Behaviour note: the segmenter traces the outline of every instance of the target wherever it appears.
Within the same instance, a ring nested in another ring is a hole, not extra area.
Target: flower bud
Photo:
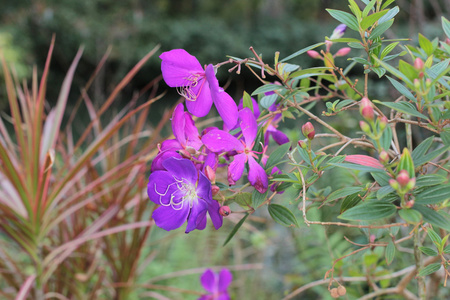
[[[332,298],[338,298],[339,296],[338,290],[337,288],[333,288],[330,290],[330,294]]]
[[[177,151],[183,158],[187,158],[188,159],[192,158],[192,156],[190,152],[185,149],[181,149]]]
[[[425,82],[425,84],[426,88],[430,88],[432,83],[431,79],[429,78],[427,78]]]
[[[360,112],[364,119],[370,122],[373,122],[374,118],[374,111],[371,102],[367,97],[363,97],[361,101],[360,102]]]
[[[388,119],[384,116],[380,118],[379,121],[379,127],[382,132],[386,127],[388,123]]]
[[[399,185],[403,188],[407,186],[410,180],[410,178],[407,170],[401,170],[397,176],[396,179]]]
[[[415,59],[414,64],[414,68],[418,70],[423,70],[424,66],[424,63],[421,58],[420,59],[419,57]]]
[[[300,140],[299,139],[298,144],[302,149],[306,149],[307,148],[307,144],[304,142],[306,141]]]
[[[422,71],[420,71],[418,75],[418,76],[420,79],[424,78],[424,72]]]
[[[221,206],[219,210],[219,214],[225,217],[228,217],[226,216],[230,215],[231,211],[229,207],[230,206]]]
[[[344,296],[346,293],[346,288],[343,286],[339,286],[337,289],[339,297],[340,296]]]
[[[302,131],[303,135],[309,139],[310,140],[314,139],[315,134],[315,130],[313,125],[309,122],[306,122],[302,127]]]
[[[316,51],[312,50],[308,50],[310,51],[307,51],[307,56],[308,54],[311,58],[316,59],[320,59],[322,58],[320,54]]]
[[[405,203],[405,208],[412,208],[414,205],[415,201],[414,200],[410,200]]]
[[[389,182],[390,186],[395,190],[399,190],[399,183],[394,179],[390,179]]]
[[[415,78],[417,79],[414,79],[413,83],[415,88],[418,90],[420,89],[420,83],[419,79]]]
[[[205,172],[204,172],[206,176],[213,185],[215,183],[216,175],[214,170],[208,165],[205,168]]]
[[[389,163],[389,157],[388,153],[384,150],[382,150],[379,155],[379,159],[381,163],[385,165]]]
[[[359,122],[361,128],[363,132],[367,134],[371,134],[371,132],[369,124],[365,123],[367,122],[361,121],[360,120],[360,124]]]
[[[340,49],[336,52],[335,57],[345,56],[348,55],[351,50],[351,48],[349,47],[345,47]]]
[[[331,39],[336,39],[341,38],[344,34],[347,28],[348,27],[344,24],[339,24],[334,30],[330,38]]]
[[[216,185],[212,185],[212,196],[214,196],[218,194],[220,190],[220,188]]]
[[[412,180],[411,178],[406,186],[406,189],[409,191],[413,189],[415,187],[416,179],[417,178],[412,178]]]

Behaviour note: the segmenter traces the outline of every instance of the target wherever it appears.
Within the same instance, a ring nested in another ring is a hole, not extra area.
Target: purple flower
[[[231,182],[234,182],[240,179],[243,173],[245,165],[248,161],[249,168],[248,177],[249,182],[261,193],[263,193],[267,190],[268,184],[268,177],[261,165],[255,160],[256,154],[252,151],[257,133],[257,125],[256,120],[252,112],[249,108],[244,108],[239,112],[240,124],[243,136],[243,140],[239,140],[227,132],[218,129],[214,129],[202,136],[202,141],[207,148],[211,151],[217,153],[236,151],[233,162],[230,163],[228,170],[228,176]]]
[[[207,219],[206,214],[208,212],[215,228],[218,229],[222,226],[222,217],[219,213],[219,206],[218,202],[212,199],[212,189],[211,184],[204,174],[196,169],[193,162],[189,160],[170,157],[161,162],[165,170],[159,170],[150,174],[147,192],[150,200],[160,206],[154,211],[152,216],[155,221],[157,226],[168,231],[176,229],[180,227],[187,221],[186,234],[195,229],[203,230],[206,226]]]
[[[201,283],[205,290],[209,292],[209,294],[203,295],[197,300],[227,300],[231,299],[227,291],[227,289],[230,284],[232,280],[232,273],[227,269],[222,269],[219,274],[215,273],[211,269],[207,269],[202,275],[200,279]]]
[[[179,143],[181,147],[185,149],[185,148],[189,147],[193,148],[197,150],[202,146],[202,143],[199,136],[198,131],[192,118],[190,114],[184,111],[184,107],[182,103],[179,103],[175,109],[172,116],[172,130],[174,135],[176,139]]]
[[[188,111],[198,117],[204,117],[209,113],[212,103],[214,103],[227,128],[233,128],[237,122],[238,112],[236,104],[232,98],[221,88],[215,75],[214,65],[209,64],[204,70],[198,60],[183,49],[176,49],[162,53],[160,57],[162,61],[161,66],[162,74],[165,81],[170,87],[177,87],[180,94],[185,98]]]
[[[344,34],[347,28],[348,27],[344,24],[339,24],[334,30],[330,38],[331,39],[336,39],[341,38]]]

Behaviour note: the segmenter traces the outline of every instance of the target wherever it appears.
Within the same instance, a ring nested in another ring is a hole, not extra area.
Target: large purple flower
[[[236,104],[232,98],[221,88],[215,75],[214,65],[209,64],[204,70],[198,60],[183,49],[175,49],[170,51],[165,52],[160,55],[162,61],[161,66],[162,74],[165,81],[170,87],[177,87],[180,94],[185,98],[188,111],[198,117],[205,117],[209,112],[213,101],[224,122],[228,128],[233,128],[237,122],[238,112]]]
[[[171,157],[161,162],[165,170],[159,170],[150,174],[147,192],[151,201],[160,205],[153,213],[152,217],[155,221],[157,226],[168,231],[176,229],[180,227],[187,221],[186,233],[196,229],[203,230],[206,226],[207,218],[206,213],[208,212],[215,228],[218,229],[222,226],[222,217],[219,213],[219,206],[218,202],[212,199],[212,190],[211,184],[204,174],[196,169],[192,161],[185,159],[181,159]]]
[[[232,181],[236,181],[240,179],[243,173],[246,161],[249,166],[248,178],[249,182],[261,193],[263,193],[267,190],[268,184],[268,177],[261,165],[255,160],[256,154],[252,149],[254,145],[258,129],[255,117],[250,109],[246,107],[239,112],[240,124],[243,136],[243,140],[239,140],[227,132],[218,129],[214,129],[203,135],[202,140],[204,144],[210,151],[218,153],[236,151],[233,162],[229,166],[229,178]]]
[[[206,290],[210,293],[202,296],[197,300],[229,300],[230,298],[229,293],[228,295],[227,289],[230,284],[232,280],[232,273],[227,269],[222,269],[219,274],[215,273],[211,269],[207,269],[202,275],[200,279],[201,283],[205,290]]]

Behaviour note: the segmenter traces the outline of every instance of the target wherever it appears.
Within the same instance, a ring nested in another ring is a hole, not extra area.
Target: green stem
[[[414,245],[414,255],[416,267],[417,271],[421,270],[422,266],[421,253],[419,249],[421,245],[419,231],[417,228],[414,231],[414,235],[413,239]],[[424,278],[420,276],[417,277],[418,283],[418,291],[419,299],[424,300],[426,300],[426,290]]]

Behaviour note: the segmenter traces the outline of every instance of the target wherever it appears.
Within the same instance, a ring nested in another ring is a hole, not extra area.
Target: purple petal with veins
[[[239,110],[240,126],[244,137],[245,143],[248,147],[253,143],[256,137],[258,128],[256,120],[250,108],[245,107],[240,112]]]
[[[230,164],[228,168],[228,172],[230,176],[233,181],[238,181],[242,176],[247,158],[247,156],[245,153],[241,153],[234,156],[234,160]]]
[[[268,179],[267,175],[262,167],[255,160],[252,156],[248,157],[249,168],[248,179],[251,184],[261,193],[263,193],[267,190],[268,184]]]
[[[210,151],[218,153],[224,152],[228,152],[234,150],[239,150],[243,151],[244,147],[242,143],[235,137],[228,133],[222,130],[214,129],[203,135],[202,139],[201,139],[203,143]]]
[[[163,53],[159,56],[162,61],[161,66],[162,74],[165,82],[171,87],[181,87],[190,85],[191,81],[189,80],[193,75],[198,74],[201,76],[204,76],[204,71],[201,65],[198,60],[183,49],[175,49]]]

